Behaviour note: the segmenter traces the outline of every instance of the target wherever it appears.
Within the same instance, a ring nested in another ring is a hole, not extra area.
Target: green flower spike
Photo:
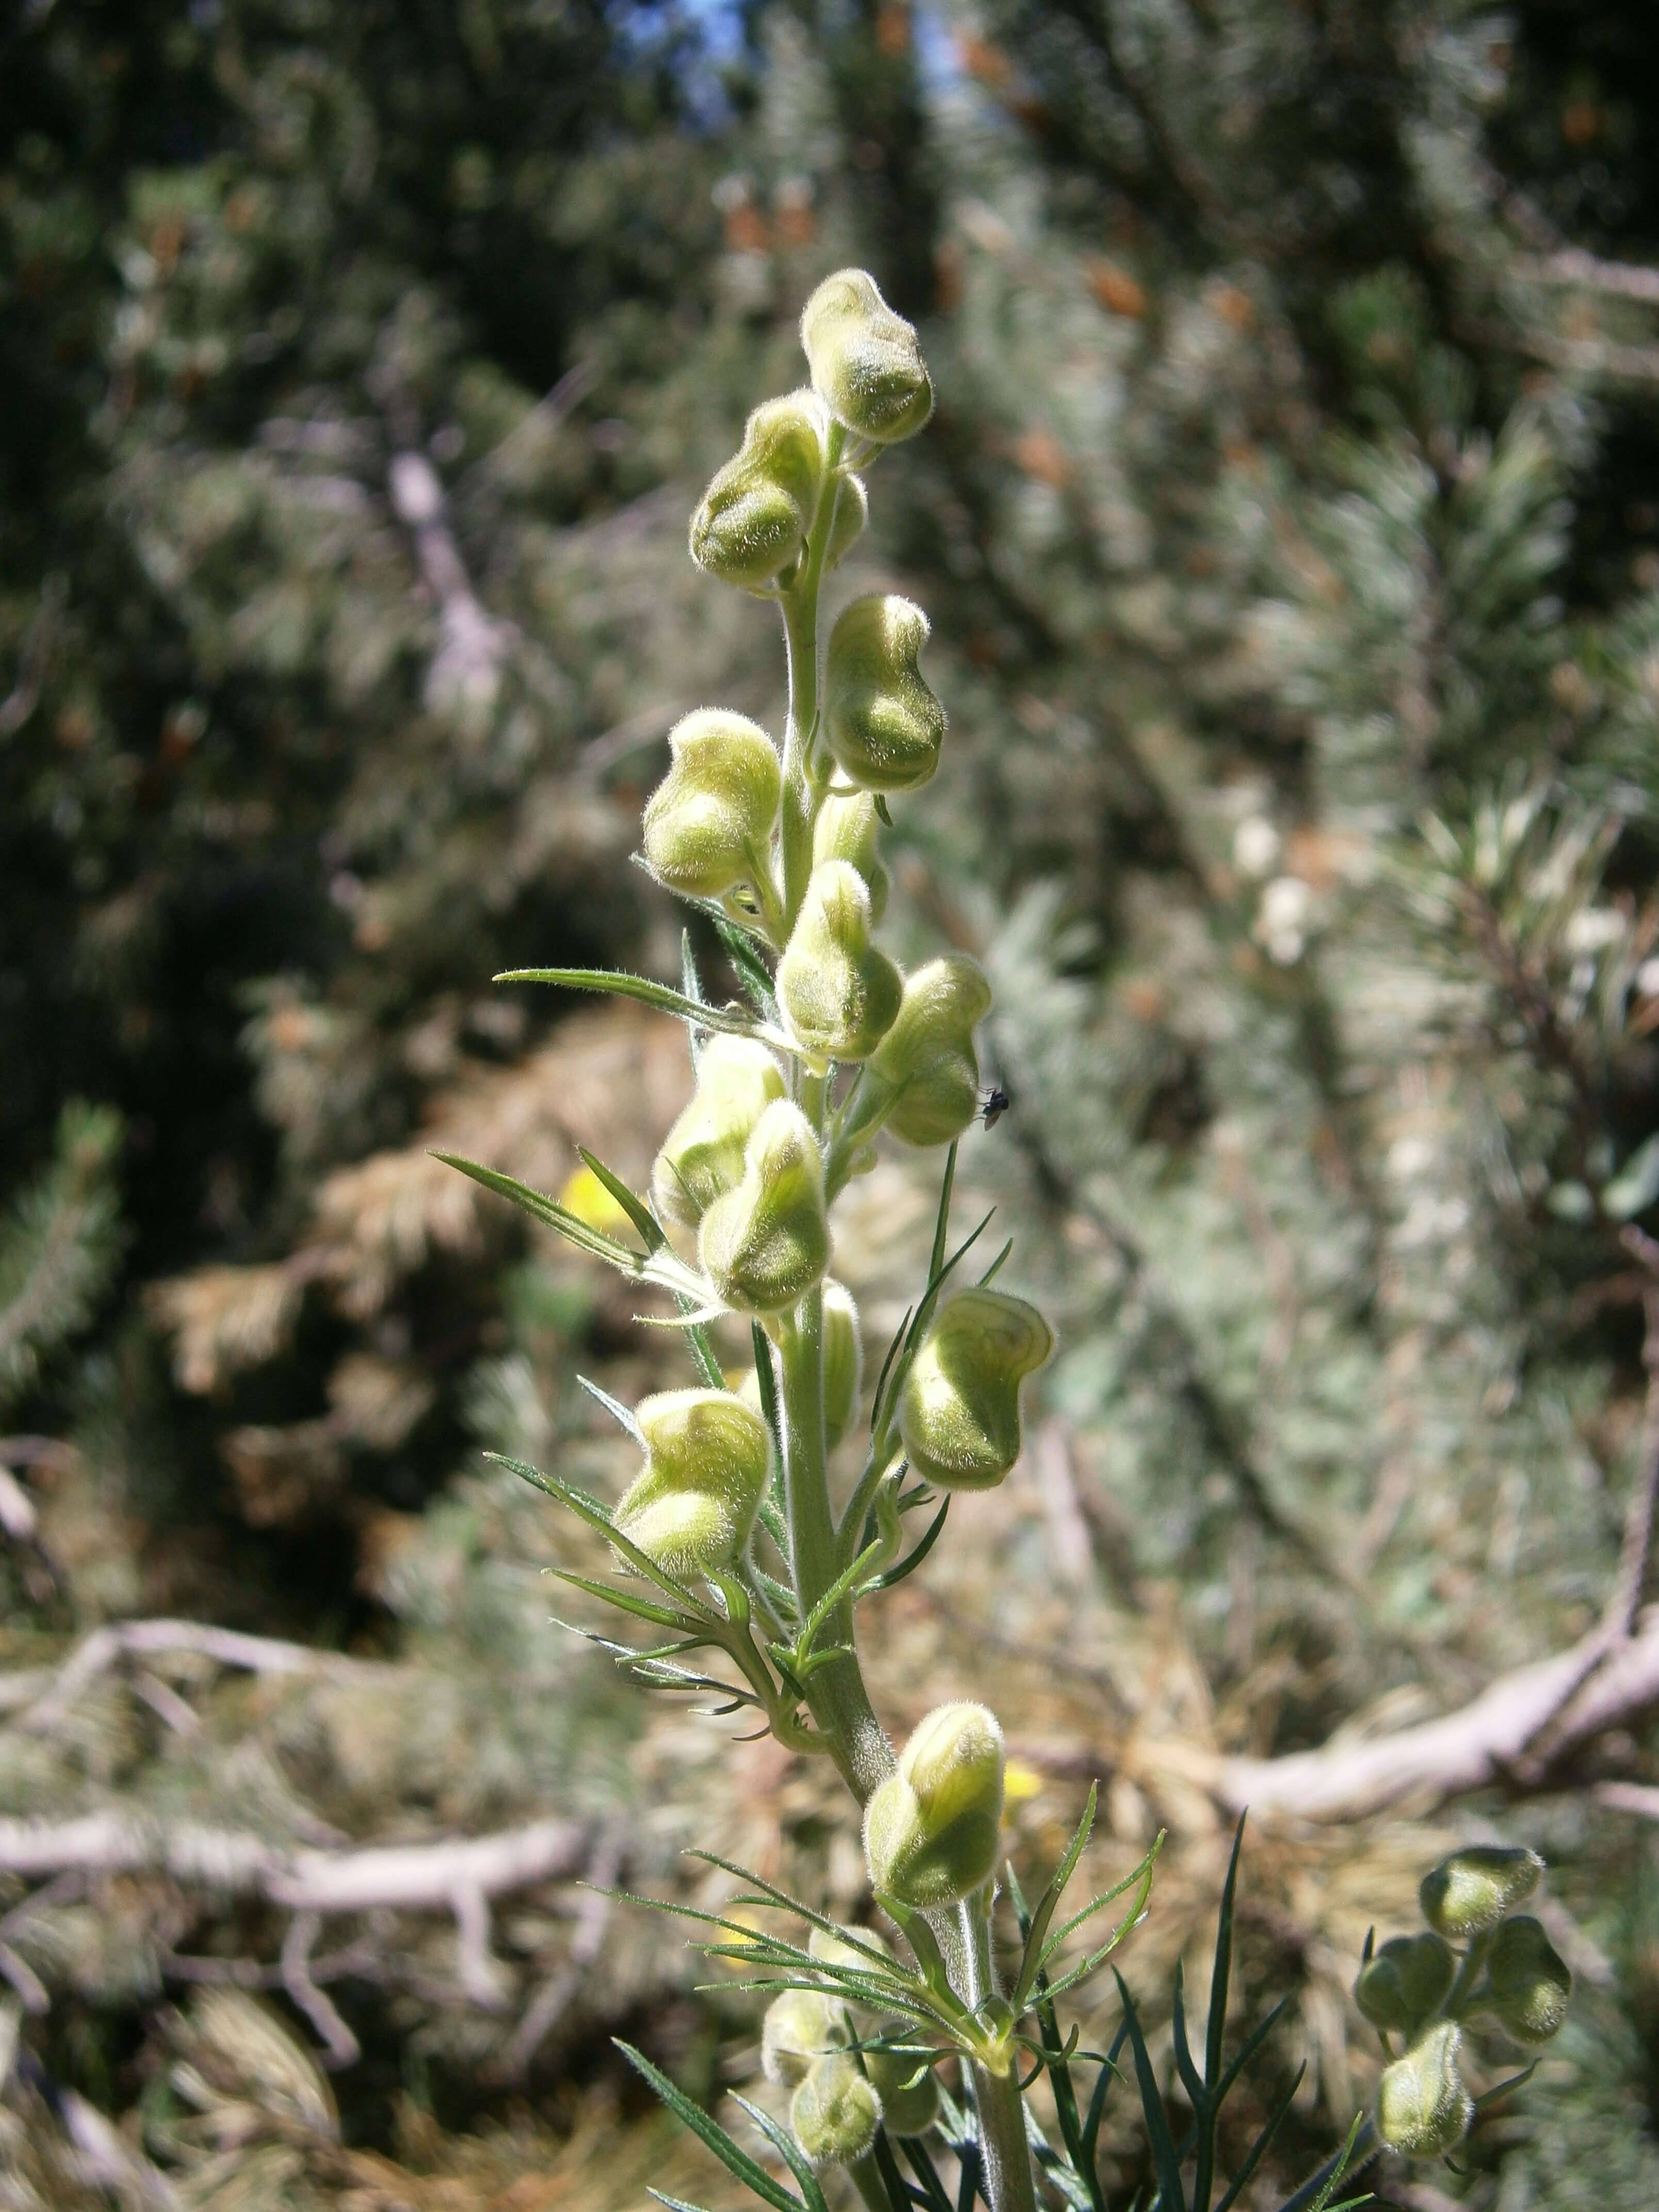
[[[767,592],[799,561],[812,520],[823,480],[827,419],[822,400],[808,390],[763,403],[749,416],[739,452],[715,474],[691,520],[690,543],[693,560],[719,579],[752,592]]]
[[[803,1989],[786,1990],[772,2002],[764,2016],[762,2048],[763,2069],[768,2081],[793,2088],[802,2083],[817,2058],[841,2046],[846,2041],[841,2005],[827,1993]]]
[[[644,809],[644,846],[651,872],[669,889],[690,896],[717,899],[745,883],[761,884],[769,878],[770,840],[780,807],[782,776],[777,751],[764,730],[741,714],[724,709],[697,709],[683,718],[669,734],[672,766]]]
[[[866,792],[849,796],[829,795],[823,800],[813,830],[812,857],[815,867],[831,859],[852,864],[864,880],[870,895],[872,923],[879,923],[885,909],[890,882],[879,854],[879,821],[873,797]]]
[[[1455,2148],[1468,2132],[1474,2110],[1458,2068],[1462,2033],[1455,2022],[1444,2021],[1431,2029],[1419,2044],[1384,2070],[1379,2086],[1376,2123],[1379,2136],[1389,2148],[1419,2157],[1439,2156]]]
[[[730,1565],[742,1553],[768,1480],[769,1441],[764,1423],[733,1394],[721,1390],[691,1389],[650,1395],[640,1403],[635,1417],[647,1451],[646,1468],[621,1498],[613,1516],[614,1527],[663,1571],[682,1580],[703,1577]]]
[[[821,2172],[836,2164],[853,2164],[870,2152],[883,2118],[880,2094],[853,2057],[844,2052],[834,2052],[816,2059],[794,2093],[790,2104],[790,2125],[797,2141],[815,2171]]]
[[[866,1808],[864,1844],[875,1889],[918,1910],[931,1911],[959,1902],[981,1888],[994,1873],[998,1859],[1004,1783],[1004,1747],[1000,1729],[993,1713],[977,1703],[955,1702],[934,1709],[910,1735],[896,1771],[877,1788]]]
[[[1456,1970],[1455,1956],[1442,1937],[1427,1929],[1416,1936],[1394,1937],[1383,1944],[1360,1972],[1354,1990],[1356,2002],[1366,2020],[1381,2032],[1413,2034],[1436,2014],[1452,1987]]]
[[[802,315],[800,333],[814,386],[836,418],[856,435],[884,445],[909,437],[922,428],[933,410],[933,390],[913,326],[887,306],[872,279],[863,270],[848,269],[824,279],[810,296]]]
[[[1488,1960],[1487,1972],[1492,2008],[1505,2031],[1518,2042],[1537,2045],[1552,2039],[1565,2021],[1573,1982],[1570,1970],[1552,1945],[1540,1923],[1530,1915],[1522,1915],[1506,1920],[1498,1930]]]
[[[862,1374],[861,1338],[856,1305],[848,1290],[834,1281],[825,1283],[823,1302],[823,1391],[827,1443],[832,1449],[849,1429],[858,1409]]]
[[[830,859],[814,870],[798,918],[777,969],[777,997],[794,1036],[804,1048],[826,1060],[856,1061],[866,1059],[893,1024],[902,998],[902,981],[896,966],[871,943],[871,899],[865,880],[850,862]]]
[[[884,2124],[890,2135],[912,2137],[924,2134],[939,2115],[939,2090],[934,2072],[920,2057],[870,2048],[862,2053],[865,2067],[881,2099]],[[896,2021],[889,2024],[889,2031],[897,2041],[906,2037],[906,2023]]]
[[[987,1288],[969,1288],[946,1302],[936,1315],[906,1376],[899,1402],[898,1427],[913,1476],[945,1489],[986,1489],[1001,1481],[1018,1460],[1021,1446],[1018,1396],[1021,1381],[1044,1364],[1053,1350],[1053,1334],[1037,1309],[1018,1298]]]
[[[704,1045],[694,1096],[672,1127],[653,1166],[652,1191],[661,1219],[695,1230],[709,1204],[741,1181],[746,1142],[766,1106],[786,1095],[783,1076],[766,1048],[750,1039],[716,1034]]]
[[[907,979],[900,1011],[868,1065],[866,1079],[872,1113],[884,1108],[885,1127],[902,1141],[919,1147],[950,1142],[963,1133],[979,1109],[979,1073],[972,1032],[991,1006],[991,989],[981,970],[966,957],[951,956],[928,963]]]
[[[830,1248],[821,1149],[810,1121],[793,1103],[781,1099],[769,1105],[757,1123],[746,1147],[743,1177],[736,1188],[714,1200],[703,1216],[698,1237],[701,1263],[724,1302],[738,1311],[759,1316],[780,1312],[793,1305],[821,1279],[828,1265]]]
[[[934,775],[946,726],[945,710],[920,673],[917,661],[931,630],[922,610],[901,596],[888,593],[857,599],[842,611],[831,632],[827,657],[824,696],[824,732],[830,752],[845,775],[864,789],[884,793],[912,791]]]
[[[1454,1942],[1495,1929],[1508,1913],[1531,1894],[1543,1872],[1544,1862],[1535,1852],[1522,1847],[1471,1846],[1453,1854],[1426,1875],[1419,1890],[1421,1908],[1431,1926]]]

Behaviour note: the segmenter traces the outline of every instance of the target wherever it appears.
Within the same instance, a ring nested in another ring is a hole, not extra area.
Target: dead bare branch
[[[334,1680],[365,1681],[386,1677],[387,1668],[331,1652],[188,1620],[158,1619],[112,1623],[91,1632],[55,1675],[43,1677],[51,1685],[30,1703],[17,1724],[34,1733],[48,1733],[60,1723],[74,1700],[100,1674],[125,1657],[185,1651],[205,1656],[222,1666],[266,1674],[318,1674]],[[24,1675],[0,1676],[0,1711],[15,1701],[10,1693],[20,1684],[33,1686],[43,1678],[39,1669]]]
[[[550,1819],[480,1838],[454,1838],[417,1845],[372,1845],[344,1850],[285,1850],[249,1832],[159,1820],[135,1811],[109,1811],[62,1821],[0,1820],[0,1870],[29,1878],[53,1878],[72,1869],[89,1874],[161,1872],[188,1887],[258,1897],[278,1907],[323,1915],[383,1909],[456,1911],[458,1899],[469,1893],[483,1899],[574,1875],[583,1865],[588,1841],[586,1828],[574,1822]]]

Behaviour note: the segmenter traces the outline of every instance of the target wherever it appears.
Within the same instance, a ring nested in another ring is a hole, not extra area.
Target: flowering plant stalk
[[[1035,1306],[998,1285],[1009,1244],[981,1267],[984,1220],[953,1246],[950,1217],[957,1141],[982,1109],[974,1034],[992,999],[980,968],[952,955],[904,975],[874,941],[888,890],[879,846],[890,799],[923,787],[937,768],[946,720],[919,665],[929,629],[922,610],[893,593],[856,597],[820,636],[823,584],[866,525],[865,470],[928,421],[933,393],[915,334],[860,270],[821,283],[801,319],[811,383],[757,408],[691,520],[691,555],[708,574],[777,605],[787,640],[790,704],[781,744],[740,714],[699,708],[670,733],[671,769],[644,810],[644,862],[658,880],[709,919],[744,995],[711,1002],[686,938],[680,988],[622,973],[541,969],[501,977],[633,996],[686,1024],[696,1083],[640,1195],[589,1152],[582,1157],[638,1233],[633,1243],[484,1165],[452,1163],[619,1272],[672,1295],[696,1380],[627,1408],[594,1390],[641,1449],[641,1472],[613,1509],[550,1473],[516,1469],[606,1538],[620,1571],[611,1582],[561,1570],[562,1578],[649,1632],[637,1644],[601,1639],[637,1680],[746,1714],[789,1750],[832,1761],[860,1808],[872,1898],[894,1935],[837,1924],[751,1874],[726,1914],[686,1912],[769,2003],[763,2046],[768,2076],[790,2092],[788,2127],[744,2105],[798,2184],[787,2189],[635,2051],[628,2054],[678,2112],[774,2212],[825,2212],[820,2175],[842,2166],[874,2212],[951,2212],[930,2143],[957,2159],[956,2203],[1036,2212],[1039,2180],[1073,2212],[1106,2212],[1095,2149],[1120,2054],[1129,2048],[1165,2212],[1225,2212],[1245,2187],[1290,2103],[1287,2096],[1224,2189],[1215,2149],[1220,2107],[1269,2024],[1223,2063],[1237,1846],[1223,1902],[1201,2071],[1188,2048],[1177,1978],[1175,2046],[1194,2123],[1184,2143],[1173,2135],[1132,2000],[1110,2054],[1079,2054],[1060,2029],[1055,2001],[1097,1973],[1146,1906],[1157,1849],[1114,1891],[1061,1911],[1092,1826],[1094,1798],[1036,1903],[1006,1875],[1020,1948],[1012,1973],[1000,1974],[994,1928],[1001,1855],[1004,1738],[987,1706],[954,1700],[929,1713],[896,1751],[873,1707],[857,1655],[857,1613],[923,1563],[957,1492],[1000,1484],[1021,1451],[1021,1389],[1052,1352],[1052,1332]],[[854,1301],[831,1277],[830,1208],[883,1133],[909,1146],[946,1148],[927,1277],[876,1374],[859,1475],[837,1503],[828,1460],[860,1415],[864,1351]],[[729,1316],[747,1323],[753,1369],[731,1387],[709,1331]],[[1328,2207],[1362,2130],[1291,2203]],[[1046,2072],[1060,2142],[1045,2138],[1024,2094]],[[793,1916],[804,1937],[756,1930],[756,1907]],[[1082,1932],[1126,1892],[1123,1917],[1099,1941]],[[954,2061],[967,2102],[949,2095],[939,2071]]]

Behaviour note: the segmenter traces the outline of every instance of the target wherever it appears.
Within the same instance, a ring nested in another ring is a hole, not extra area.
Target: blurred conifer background
[[[756,398],[799,380],[793,319],[823,272],[857,260],[921,328],[939,412],[891,470],[846,591],[900,584],[933,615],[929,671],[953,723],[926,807],[896,806],[894,909],[908,954],[971,947],[998,983],[989,1058],[1014,1104],[963,1157],[1062,1333],[1029,1460],[905,1588],[873,1672],[899,1726],[944,1693],[994,1694],[1018,1760],[1013,1851],[1036,1856],[1103,1778],[1103,1870],[1171,1831],[1151,1918],[1124,1956],[1153,2014],[1214,1904],[1230,1827],[1225,1762],[1353,1745],[1449,1711],[1589,1632],[1611,1601],[1644,1460],[1643,1271],[1620,1232],[1659,1217],[1659,51],[1637,0],[817,0],[690,12],[578,0],[9,0],[0,26],[0,2175],[20,2207],[619,2207],[720,2178],[630,2100],[605,2039],[625,2029],[704,2096],[754,2074],[756,2016],[577,1877],[690,1892],[680,1848],[703,1843],[853,1907],[863,1863],[817,1777],[697,1720],[646,1701],[546,1620],[550,1519],[480,1449],[545,1460],[614,1495],[630,1455],[573,1382],[579,1367],[623,1397],[682,1379],[674,1345],[428,1156],[441,1143],[586,1203],[578,1142],[641,1182],[688,1081],[678,1030],[488,985],[502,967],[616,961],[677,976],[678,916],[630,861],[671,721],[713,697],[776,723],[781,666],[768,616],[696,577],[684,521]],[[1561,2045],[1429,2196],[1504,2211],[1659,2202],[1659,1751],[1640,1702],[1574,1740],[1528,1744],[1496,1780],[1263,1814],[1248,1845],[1240,2018],[1291,1991],[1261,2094],[1310,2063],[1268,2188],[1339,2142],[1376,2064],[1347,1993],[1366,1927],[1405,1925],[1415,1878],[1448,1838],[1503,1835],[1544,1851],[1580,1996]],[[249,1859],[535,1832],[544,1856],[526,1878],[313,1915]],[[837,1260],[878,1335],[924,1246],[928,1194],[884,1163]],[[31,1858],[19,1824],[98,1820],[98,1838]],[[1126,2119],[1108,2168],[1126,2203],[1149,2169]],[[171,1620],[263,1640],[118,1632]]]

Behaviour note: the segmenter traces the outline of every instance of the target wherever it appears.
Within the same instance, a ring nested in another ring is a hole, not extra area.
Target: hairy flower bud
[[[762,2063],[767,2080],[793,2088],[803,2081],[816,2060],[845,2043],[843,2008],[830,1993],[793,1988],[780,1994],[767,2009],[763,2027]]]
[[[814,825],[812,851],[814,867],[833,859],[846,861],[856,869],[870,892],[872,923],[879,922],[885,909],[890,882],[879,853],[879,821],[873,797],[866,792],[847,796],[830,795],[823,800]]]
[[[672,766],[646,805],[643,825],[646,855],[653,873],[670,889],[695,896],[718,898],[743,883],[762,880],[769,865],[769,842],[781,804],[781,773],[777,750],[764,731],[745,717],[730,710],[704,708],[684,716],[669,734]]]
[[[1004,1747],[1000,1725],[987,1707],[957,1701],[934,1709],[913,1731],[900,1757],[897,1771],[878,1787],[866,1808],[864,1839],[875,1889],[917,1909],[929,1911],[960,1901],[983,1886],[994,1872],[998,1859],[1003,1795]]]
[[[690,1389],[654,1395],[641,1401],[635,1417],[647,1451],[646,1467],[617,1504],[613,1527],[663,1571],[681,1579],[709,1574],[731,1565],[744,1547],[769,1475],[769,1440],[764,1423],[734,1395],[722,1390]]]
[[[853,601],[840,615],[832,631],[827,653],[824,695],[824,734],[836,763],[854,782],[874,793],[912,791],[929,781],[936,769],[945,728],[945,712],[920,673],[918,659],[931,630],[922,609],[896,594],[873,594]]]
[[[702,1265],[726,1303],[740,1311],[763,1316],[791,1307],[821,1279],[828,1265],[830,1246],[821,1150],[811,1124],[799,1108],[785,1099],[769,1104],[754,1127],[745,1150],[744,1175],[736,1188],[714,1200],[703,1215],[698,1237]]]
[[[1370,2024],[1383,2033],[1413,2033],[1436,2014],[1452,1987],[1456,1968],[1455,1956],[1442,1937],[1426,1929],[1416,1936],[1395,1937],[1384,1943],[1362,1969],[1353,1990],[1358,2008]]]
[[[1496,1929],[1507,1913],[1532,1893],[1543,1872],[1544,1861],[1534,1852],[1523,1847],[1470,1846],[1454,1853],[1427,1874],[1419,1887],[1419,1899],[1425,1919],[1442,1935],[1456,1942]]]
[[[908,437],[922,428],[933,410],[933,390],[913,326],[887,306],[872,279],[865,271],[848,268],[823,280],[808,300],[801,319],[801,341],[811,368],[813,385],[836,419],[857,435],[885,444]]]
[[[914,1476],[948,1490],[992,1487],[1006,1476],[1018,1457],[1021,1443],[1018,1399],[1021,1381],[1044,1364],[1053,1350],[1053,1334],[1038,1310],[1024,1300],[981,1286],[960,1291],[939,1310],[907,1374],[899,1400],[898,1430]]]
[[[843,860],[829,860],[815,868],[775,977],[778,1001],[797,1040],[811,1052],[841,1061],[862,1060],[873,1050],[898,1013],[903,982],[895,964],[871,943],[871,902],[868,889],[856,868]]]
[[[832,1449],[847,1432],[857,1412],[862,1375],[862,1348],[857,1308],[850,1292],[840,1283],[826,1282],[823,1300],[823,1343],[824,1413],[827,1442]]]
[[[748,1139],[766,1106],[786,1095],[783,1076],[766,1048],[752,1039],[716,1034],[703,1047],[694,1096],[671,1127],[653,1164],[651,1189],[661,1218],[695,1230],[708,1204],[740,1182]]]
[[[834,2052],[816,2059],[796,2089],[790,2104],[790,2125],[797,2141],[815,2171],[857,2161],[871,2149],[883,2118],[879,2093],[853,2057],[844,2052]]]
[[[1547,2042],[1557,2033],[1565,2020],[1573,1984],[1571,1972],[1551,1943],[1540,1923],[1530,1915],[1520,1915],[1504,1922],[1495,1936],[1487,1966],[1492,2008],[1508,2034],[1526,2045]]]
[[[1458,2069],[1462,2035],[1456,2022],[1443,2021],[1432,2027],[1417,2045],[1384,2070],[1379,2085],[1376,2122],[1379,2136],[1390,2148],[1416,2156],[1436,2156],[1452,2149],[1465,2136],[1473,2117],[1473,2106]]]
[[[979,1109],[979,1072],[972,1031],[991,1006],[991,989],[981,969],[964,956],[950,956],[928,963],[907,979],[900,1010],[869,1062],[866,1079],[872,1107],[884,1107],[885,1125],[900,1140],[919,1147],[952,1141],[968,1127]]]
[[[890,2136],[914,2136],[924,2134],[938,2118],[939,2111],[939,2083],[931,2066],[920,2055],[872,2048],[862,2052],[864,2065],[881,2099],[884,2124]],[[903,2039],[906,2024],[895,2021],[889,2028],[896,2040]]]
[[[717,578],[751,591],[765,591],[799,560],[812,520],[823,478],[826,422],[823,402],[809,390],[764,402],[748,417],[740,451],[715,474],[691,520],[690,541],[693,559]]]

